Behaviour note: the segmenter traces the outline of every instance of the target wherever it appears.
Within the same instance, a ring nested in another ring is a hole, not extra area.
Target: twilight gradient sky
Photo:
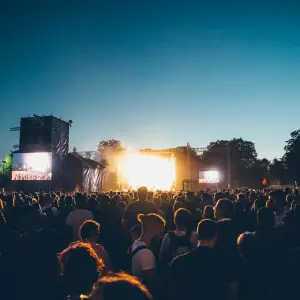
[[[182,145],[189,141],[193,147],[205,147],[210,141],[240,137],[255,142],[259,157],[275,158],[282,155],[284,145],[291,131],[300,128],[299,116],[300,100],[300,0],[264,1],[241,1],[135,0],[80,1],[76,0],[3,0],[0,9],[0,99],[2,107],[0,113],[0,156],[8,153],[11,145],[18,142],[18,133],[9,132],[8,127],[19,126],[19,117],[35,114],[52,114],[66,120],[73,119],[70,148],[75,145],[80,150],[94,150],[101,139],[119,138],[126,146],[137,148],[164,148]]]

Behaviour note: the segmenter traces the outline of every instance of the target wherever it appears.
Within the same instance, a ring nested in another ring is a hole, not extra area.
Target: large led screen
[[[12,180],[51,180],[52,176],[52,154],[47,152],[38,152],[34,153],[15,153],[13,156]]]
[[[199,183],[203,183],[207,184],[214,183],[219,183],[219,175],[218,171],[214,171],[212,170],[210,171],[200,171],[199,174]]]

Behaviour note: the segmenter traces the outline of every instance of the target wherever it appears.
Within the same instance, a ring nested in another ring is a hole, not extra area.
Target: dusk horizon
[[[31,6],[21,1],[4,4],[1,14],[1,33],[3,46],[0,50],[0,95],[2,106],[0,114],[0,158],[9,153],[13,144],[18,144],[19,132],[9,132],[10,127],[19,126],[21,117],[51,114],[66,121],[74,120],[70,132],[70,152],[75,145],[81,151],[94,151],[101,140],[118,139],[125,147],[161,149],[182,146],[190,143],[192,147],[206,147],[211,141],[241,138],[255,143],[258,157],[267,159],[280,158],[284,153],[284,146],[292,131],[300,129],[298,118],[300,86],[300,22],[299,15],[300,3],[293,1],[259,2],[241,4],[237,1],[214,1],[210,4],[199,1],[137,1],[92,1],[89,6],[77,1],[30,1]]]

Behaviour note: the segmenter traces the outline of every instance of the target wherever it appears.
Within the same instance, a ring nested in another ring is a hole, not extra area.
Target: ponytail
[[[146,215],[142,214],[139,214],[137,218],[139,222],[143,225],[146,225],[155,222],[165,226],[166,222],[164,218],[159,215],[154,213],[151,213]]]

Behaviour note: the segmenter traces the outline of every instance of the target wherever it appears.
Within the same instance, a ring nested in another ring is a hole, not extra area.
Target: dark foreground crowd
[[[48,299],[55,300],[89,298],[93,300],[138,299],[173,299],[177,300],[198,299],[209,300],[300,299],[300,197],[296,189],[251,191],[229,190],[216,191],[210,190],[193,193],[149,192],[144,186],[136,192],[127,192],[99,194],[26,193],[0,194],[0,299]]]

